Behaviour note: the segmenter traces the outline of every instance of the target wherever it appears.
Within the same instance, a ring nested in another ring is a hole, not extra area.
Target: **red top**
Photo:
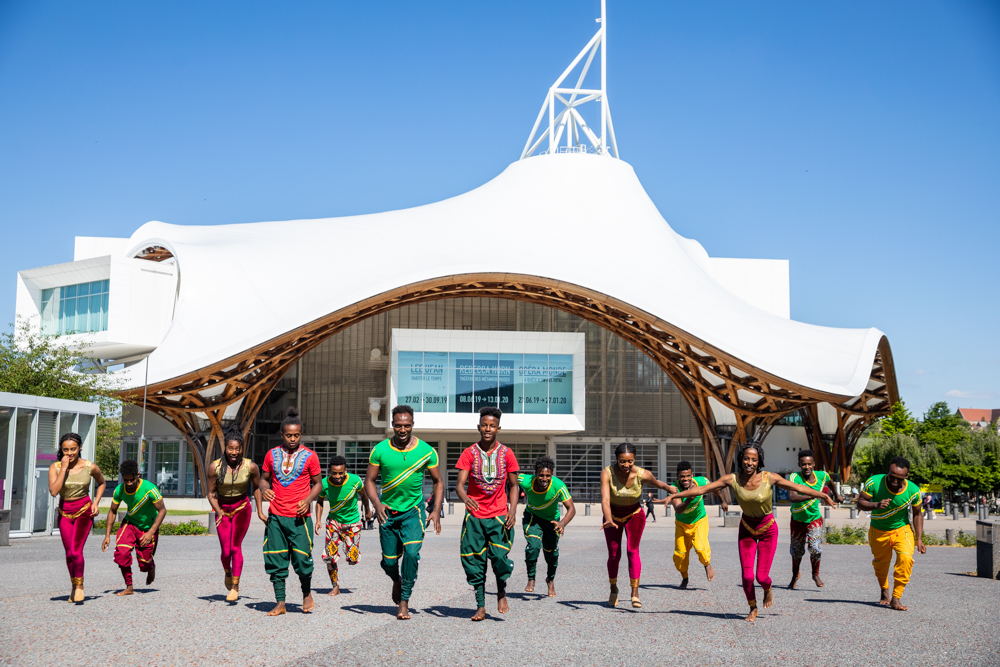
[[[282,466],[286,451],[281,445],[270,450],[264,459],[262,470],[270,474],[271,487],[275,495],[269,506],[269,513],[279,516],[290,517],[298,517],[297,503],[307,498],[311,488],[311,477],[321,475],[321,469],[317,455],[312,451],[302,446],[297,449],[291,460],[289,465]]]
[[[467,493],[468,497],[479,503],[479,509],[469,512],[476,518],[485,519],[506,515],[508,510],[507,473],[519,472],[519,466],[513,451],[498,442],[491,453],[487,454],[476,443],[464,450],[458,460],[456,468],[470,471]]]

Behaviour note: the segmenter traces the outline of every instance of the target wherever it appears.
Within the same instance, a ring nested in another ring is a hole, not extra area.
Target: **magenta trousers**
[[[60,536],[65,550],[67,567],[72,578],[83,578],[85,562],[83,553],[85,544],[93,526],[93,518],[91,514],[91,499],[87,497],[67,501],[61,500],[59,508],[59,524]]]
[[[604,531],[609,555],[607,565],[609,579],[616,579],[618,574],[622,548],[622,540],[623,532],[627,534],[627,540],[626,544],[628,568],[631,581],[637,584],[641,574],[641,562],[639,550],[639,546],[646,522],[646,515],[638,504],[634,507],[624,508],[612,506],[612,512],[617,514],[626,515],[638,508],[638,511],[622,523],[615,520],[615,527],[605,527]]]
[[[252,516],[251,504],[249,498],[232,503],[220,503],[220,508],[227,513],[234,513],[232,517],[221,515],[217,528],[217,532],[221,547],[221,561],[225,571],[235,577],[241,576],[244,559],[242,549],[242,543],[251,522]]]
[[[756,580],[766,592],[771,588],[770,570],[777,547],[778,535],[778,526],[772,514],[761,517],[747,517],[744,513],[738,532],[738,544],[742,575],[742,585],[748,602],[755,602],[754,563],[756,558]]]

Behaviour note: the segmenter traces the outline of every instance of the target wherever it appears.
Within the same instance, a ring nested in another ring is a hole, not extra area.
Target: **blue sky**
[[[517,158],[548,86],[594,33],[597,0],[422,2],[56,2],[0,0],[0,286],[0,312],[12,321],[17,270],[72,260],[73,235],[126,236],[149,219],[181,224],[214,224],[343,215],[408,207],[462,193],[490,179]],[[881,328],[891,339],[902,397],[918,413],[939,399],[963,407],[1000,407],[1000,315],[996,297],[1000,274],[1000,8],[997,2],[609,2],[609,92],[621,156],[632,165],[661,213],[679,233],[698,239],[713,256],[790,259],[793,319],[825,325]]]

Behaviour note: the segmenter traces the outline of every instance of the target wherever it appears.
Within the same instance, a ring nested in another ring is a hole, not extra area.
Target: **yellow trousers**
[[[894,574],[894,583],[892,597],[901,598],[906,585],[909,581],[912,571],[915,546],[915,538],[910,526],[906,525],[890,531],[884,531],[873,528],[869,528],[869,542],[873,556],[872,563],[881,588],[886,591],[889,587],[888,576],[893,552],[897,553]]]
[[[676,568],[681,574],[683,578],[688,578],[688,571],[691,549],[693,548],[697,554],[701,564],[706,566],[710,563],[711,551],[708,539],[709,526],[707,517],[703,517],[691,525],[675,520],[675,549],[673,557],[673,561]]]

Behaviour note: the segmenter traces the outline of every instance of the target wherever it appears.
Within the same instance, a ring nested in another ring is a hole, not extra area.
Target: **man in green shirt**
[[[138,463],[132,459],[121,462],[120,469],[122,483],[116,487],[106,522],[106,532],[101,551],[106,551],[110,543],[111,532],[119,506],[124,501],[127,507],[127,513],[116,535],[116,546],[113,559],[119,566],[125,582],[126,588],[116,594],[120,596],[132,595],[134,591],[131,564],[134,550],[140,571],[147,573],[146,585],[152,584],[155,578],[155,566],[154,557],[158,540],[158,530],[166,514],[162,496],[156,485],[139,477]]]
[[[873,555],[873,566],[881,588],[881,597],[879,603],[899,611],[906,611],[907,607],[902,605],[901,596],[911,576],[914,551],[923,554],[927,551],[922,539],[923,531],[923,517],[921,511],[921,494],[918,486],[907,479],[910,466],[909,460],[897,455],[890,463],[887,475],[876,475],[868,479],[863,486],[857,502],[858,508],[871,513],[869,542]],[[888,574],[893,552],[897,553],[894,571],[894,584],[890,598]],[[907,512],[912,507],[913,513],[912,529]]]
[[[535,475],[518,474],[518,482],[526,497],[526,507],[521,521],[526,541],[525,558],[528,580],[525,592],[534,592],[537,561],[540,549],[543,553],[547,567],[546,582],[548,586],[548,597],[556,597],[554,582],[559,558],[558,543],[567,525],[575,515],[575,507],[566,485],[553,474],[555,462],[547,456],[539,456],[535,463]],[[559,502],[566,507],[566,515],[560,520]]]
[[[408,604],[417,575],[419,556],[425,530],[433,521],[436,535],[441,533],[440,515],[444,492],[437,453],[433,447],[413,436],[413,409],[407,405],[398,405],[391,410],[393,437],[377,444],[371,453],[363,489],[373,503],[380,528],[380,540],[382,552],[381,567],[393,582],[392,599],[398,606],[397,617],[400,621],[410,619]],[[433,510],[428,518],[425,511],[422,490],[424,469],[429,473],[433,482]],[[381,476],[381,494],[376,490],[375,479]]]
[[[792,502],[790,526],[790,554],[792,558],[792,579],[788,589],[794,589],[800,576],[800,564],[807,547],[810,554],[812,576],[817,587],[825,587],[819,575],[823,536],[823,519],[819,500],[793,491],[789,491],[789,498]],[[838,503],[842,501],[834,488],[829,473],[815,470],[815,458],[812,450],[801,450],[798,455],[800,472],[791,474],[790,481],[822,492],[825,486],[830,489],[830,496]]]
[[[329,466],[328,476],[322,479],[322,493],[316,504],[315,533],[319,535],[323,525],[321,521],[324,503],[324,499],[328,502],[329,510],[327,514],[325,551],[321,558],[326,562],[332,586],[329,595],[335,596],[340,594],[338,565],[339,551],[342,543],[348,564],[355,565],[359,561],[362,523],[358,507],[359,496],[366,506],[368,501],[363,490],[363,482],[359,476],[346,472],[346,459],[342,456],[338,455],[333,457]]]
[[[706,572],[707,580],[712,581],[716,575],[711,565],[711,550],[708,538],[709,525],[702,495],[690,498],[675,500],[671,503],[677,513],[675,519],[675,548],[673,559],[675,567],[683,577],[679,589],[686,589],[689,581],[689,566],[691,549],[695,551]],[[706,486],[709,482],[707,478],[693,475],[693,466],[687,461],[680,461],[677,466],[677,485],[680,491],[685,491],[693,487]],[[716,491],[724,511],[728,511],[728,506],[720,491]]]

